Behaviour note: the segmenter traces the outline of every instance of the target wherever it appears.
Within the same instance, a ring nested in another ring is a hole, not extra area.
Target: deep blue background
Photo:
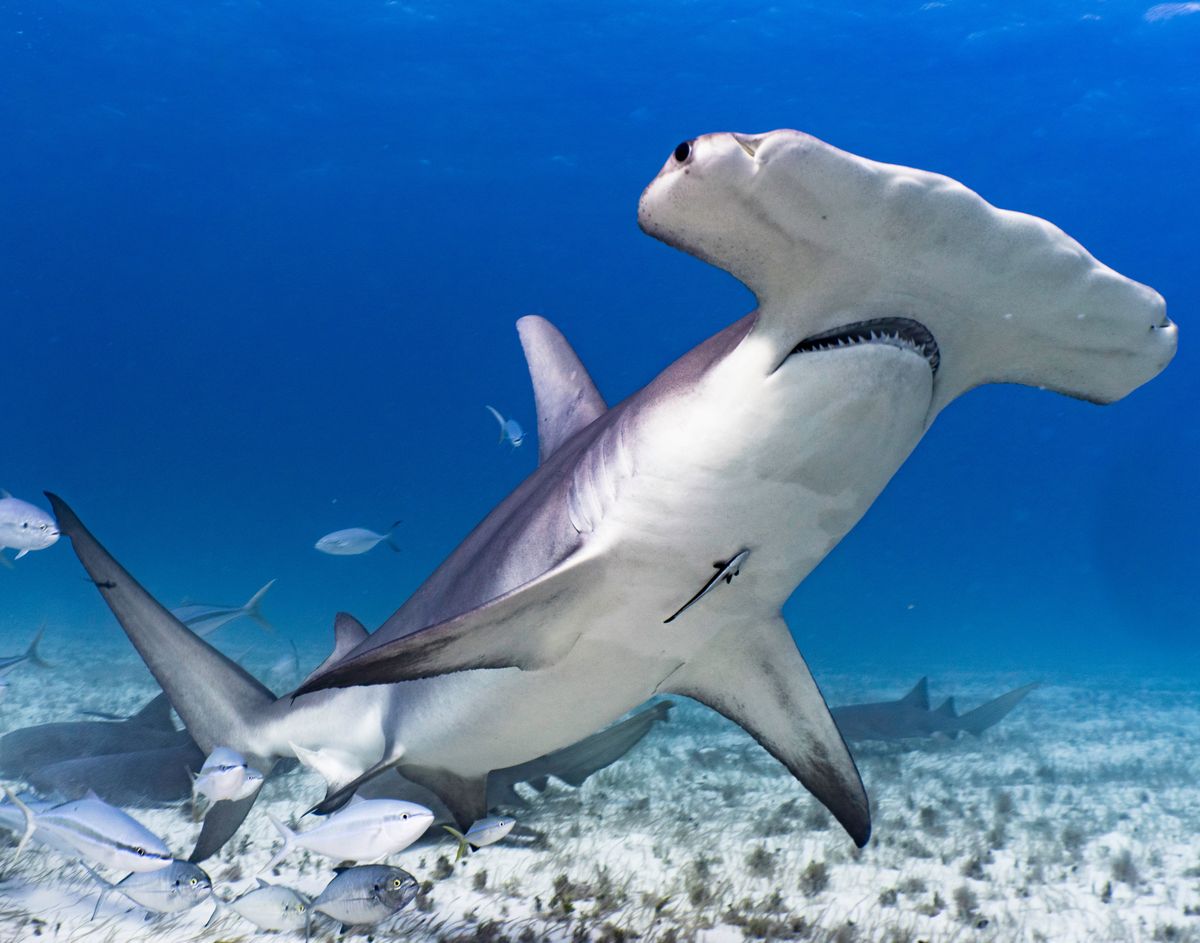
[[[532,398],[512,322],[529,311],[547,315],[568,334],[611,403],[632,392],[677,355],[753,306],[734,281],[639,234],[635,200],[678,141],[706,131],[800,127],[854,153],[954,175],[998,205],[1051,218],[1114,268],[1161,290],[1182,330],[1181,353],[1165,375],[1120,404],[1102,409],[1025,388],[977,390],[948,410],[863,523],[797,593],[786,613],[814,667],[972,665],[1088,668],[1141,660],[1197,669],[1198,360],[1192,341],[1200,284],[1196,260],[1200,114],[1200,13],[1164,17],[1146,2],[789,4],[697,2],[458,4],[315,0],[212,3],[0,3],[0,486],[32,500],[46,487],[63,494],[116,554],[164,600],[240,601],[271,576],[280,580],[266,606],[276,623],[315,645],[340,607],[378,624],[536,462],[536,445],[498,447],[488,402],[533,428]],[[40,619],[108,641],[118,632],[64,544],[0,571],[0,654],[19,648]],[[311,549],[317,536],[343,526],[383,527],[400,516],[403,552],[333,559]]]

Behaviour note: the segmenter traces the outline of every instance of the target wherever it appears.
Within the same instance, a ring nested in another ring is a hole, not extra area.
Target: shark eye
[[[139,857],[145,857],[146,853],[145,849],[141,847],[137,847],[133,849]]]
[[[688,159],[692,151],[692,145],[690,141],[684,141],[677,146],[674,151],[674,157],[678,163],[682,163]]]

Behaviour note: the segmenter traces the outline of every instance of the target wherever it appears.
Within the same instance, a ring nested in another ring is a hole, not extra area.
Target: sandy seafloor
[[[679,698],[671,723],[659,725],[627,759],[595,775],[579,790],[555,782],[518,815],[520,835],[448,868],[455,844],[440,831],[390,859],[428,884],[418,903],[373,931],[374,939],[435,940],[631,939],[720,941],[750,938],[854,941],[1029,940],[1055,941],[1200,940],[1200,786],[1197,782],[1200,699],[1186,680],[1158,680],[1130,677],[1039,678],[1046,683],[984,737],[861,747],[855,750],[874,805],[874,838],[859,852],[814,800],[744,732],[698,705]],[[233,941],[269,938],[232,915],[205,930],[212,907],[207,903],[179,917],[153,921],[117,896],[91,921],[97,888],[78,865],[36,846],[15,863],[11,842],[0,848],[0,941]],[[127,713],[157,692],[131,650],[105,645],[90,652],[104,665],[101,685],[94,667],[18,668],[0,710],[1,729],[73,717],[80,708]],[[269,783],[241,833],[206,867],[224,898],[247,890],[277,843],[263,809],[291,821],[324,791],[320,779],[302,771]],[[933,703],[952,693],[963,710],[1037,676],[959,671],[931,677]],[[899,697],[917,678],[883,674],[820,676],[833,704]],[[178,854],[187,855],[197,829],[186,806],[133,811]],[[268,878],[314,895],[332,875],[329,860],[296,851]],[[337,940],[341,928],[323,920],[312,938]]]

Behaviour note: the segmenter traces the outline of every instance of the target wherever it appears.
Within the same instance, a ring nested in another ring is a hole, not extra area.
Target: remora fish
[[[3,555],[3,549],[12,548],[18,551],[14,559],[19,560],[31,551],[48,548],[56,542],[60,534],[58,527],[53,518],[40,508],[14,497],[4,489],[0,489],[0,560],[8,561]]]
[[[498,422],[500,429],[499,442],[509,441],[513,449],[520,447],[524,443],[525,434],[523,429],[516,419],[505,419],[503,415],[492,406],[486,405],[485,407]]]
[[[350,528],[333,532],[322,537],[315,543],[315,549],[329,555],[356,555],[368,552],[380,543],[385,542],[394,552],[399,552],[399,547],[391,540],[391,535],[401,522],[397,520],[386,534],[380,534],[365,528]]]
[[[462,826],[486,815],[486,776],[579,741],[655,694],[689,695],[740,724],[830,810],[859,845],[870,836],[870,809],[857,770],[779,610],[794,588],[855,525],[944,408],[963,392],[988,382],[1017,382],[1103,403],[1120,399],[1164,369],[1176,352],[1177,334],[1159,294],[1110,270],[1050,222],[995,207],[947,177],[859,158],[793,130],[758,135],[711,134],[680,145],[642,195],[638,223],[649,233],[734,274],[756,294],[760,306],[675,362],[645,388],[609,410],[563,336],[539,317],[519,321],[538,409],[540,467],[487,517],[394,615],[349,653],[281,700],[173,619],[101,546],[60,498],[51,498],[62,531],[202,749],[230,744],[263,770],[300,747],[335,759],[323,812],[336,808],[365,781],[391,768],[439,795]],[[201,860],[230,836],[250,807],[246,800],[210,812],[192,859]],[[733,580],[721,583],[667,626],[662,623],[711,580],[713,560],[731,560],[742,550],[752,551]]]
[[[423,806],[400,800],[381,799],[365,800],[356,798],[317,827],[304,832],[294,832],[273,816],[268,816],[283,840],[283,847],[261,870],[270,870],[297,846],[341,861],[375,861],[406,848],[419,838],[433,822],[433,813]]]
[[[117,870],[146,872],[166,868],[173,859],[163,842],[146,828],[122,811],[93,796],[51,807],[38,811],[26,805],[9,791],[4,791],[25,816],[25,826],[14,857],[19,857],[33,835],[40,830],[52,839],[56,848],[64,844],[71,846],[78,855]]]
[[[413,876],[400,868],[376,865],[351,867],[340,871],[312,903],[310,913],[322,913],[340,922],[346,927],[374,925],[396,913],[416,897],[420,885]]]
[[[106,880],[89,867],[83,867],[102,888],[92,915],[94,920],[106,899],[114,892],[126,897],[145,909],[157,913],[176,913],[193,908],[212,895],[211,880],[206,872],[193,863],[172,859],[167,866],[152,872],[134,872],[115,884]]]
[[[28,662],[42,668],[49,668],[53,667],[50,663],[41,658],[38,652],[38,645],[42,638],[45,628],[44,624],[37,632],[26,651],[18,655],[0,657],[0,678],[4,678],[19,665]]]
[[[181,606],[170,610],[180,621],[202,637],[207,637],[234,620],[243,617],[250,618],[267,631],[272,631],[272,627],[261,611],[261,601],[276,581],[272,579],[255,593],[247,602],[240,606],[224,606],[201,604],[196,604]]]
[[[509,834],[517,823],[513,817],[495,816],[478,820],[464,833],[449,826],[442,827],[458,841],[458,849],[454,860],[457,862],[467,854],[468,846],[475,849],[499,842]]]
[[[977,736],[1000,721],[1039,684],[1032,683],[1013,690],[962,715],[956,714],[953,698],[949,698],[935,710],[931,709],[927,678],[922,678],[908,694],[898,700],[832,708],[832,714],[842,733],[848,740],[876,740],[891,741],[932,736],[938,734],[955,737],[961,732],[967,732]]]

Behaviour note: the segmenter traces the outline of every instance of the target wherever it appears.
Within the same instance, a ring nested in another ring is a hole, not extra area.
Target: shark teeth
[[[809,337],[799,343],[790,351],[789,355],[809,352],[833,350],[865,344],[882,344],[912,351],[925,358],[936,375],[940,362],[940,351],[932,333],[918,321],[907,318],[881,318],[844,325]]]

